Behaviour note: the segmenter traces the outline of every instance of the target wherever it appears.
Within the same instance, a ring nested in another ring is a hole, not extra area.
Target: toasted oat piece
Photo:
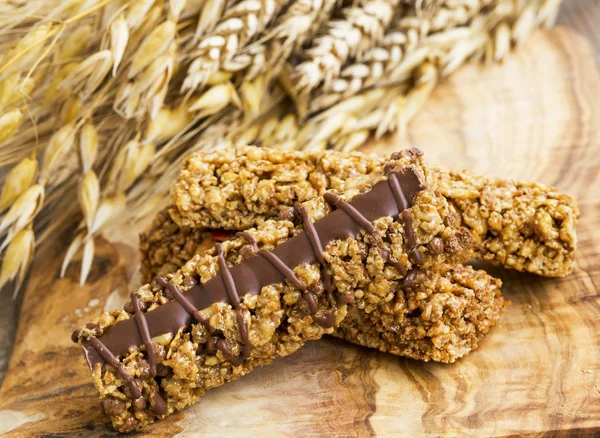
[[[346,317],[348,307],[355,306],[367,312],[375,311],[384,303],[392,300],[402,286],[415,281],[415,272],[422,269],[434,275],[436,268],[447,270],[446,263],[457,263],[470,257],[470,234],[446,224],[450,209],[445,198],[426,186],[426,172],[417,153],[405,152],[394,155],[384,172],[363,178],[343,193],[328,192],[297,207],[297,214],[287,220],[269,220],[193,258],[174,274],[157,278],[132,294],[131,302],[122,310],[105,313],[73,334],[73,339],[81,344],[105,409],[118,431],[131,431],[198,401],[207,390],[243,376],[253,369],[294,352],[306,342],[332,333]]]
[[[359,153],[283,151],[252,147],[239,147],[208,153],[195,153],[188,158],[173,189],[173,205],[168,212],[179,226],[194,228],[220,228],[236,230],[252,227],[267,219],[285,215],[288,207],[297,202],[304,202],[331,189],[345,191],[365,177],[381,173],[386,161],[382,158]],[[456,211],[461,223],[475,232],[480,240],[476,256],[493,264],[546,276],[565,276],[572,270],[577,239],[575,226],[580,213],[573,198],[543,184],[482,177],[465,172],[452,172],[434,169],[429,175]]]

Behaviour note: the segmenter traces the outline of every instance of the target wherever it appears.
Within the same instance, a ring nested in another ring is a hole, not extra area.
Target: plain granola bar
[[[426,173],[416,152],[396,153],[384,172],[365,178],[343,193],[328,192],[297,207],[296,220],[270,220],[193,258],[174,274],[156,279],[133,293],[131,303],[122,311],[107,312],[73,334],[73,339],[82,345],[106,411],[110,416],[116,429],[126,431],[134,430],[197,401],[207,390],[243,376],[253,369],[294,352],[307,341],[332,333],[346,316],[348,307],[355,306],[369,313],[393,297],[418,269],[433,271],[446,263],[462,261],[470,254],[470,235],[445,224],[449,208],[444,198],[425,186]],[[429,243],[439,241],[449,243],[433,249]]]
[[[385,160],[379,157],[357,153],[284,151],[244,146],[208,153],[197,153],[188,158],[173,189],[173,205],[169,210],[171,217],[180,227],[205,228],[245,229],[256,225],[269,218],[275,218],[286,212],[286,208],[296,202],[304,202],[330,189],[347,190],[363,177],[382,172]],[[546,276],[565,276],[572,270],[577,239],[575,227],[579,212],[574,199],[542,184],[481,177],[465,172],[458,173],[434,169],[430,171],[430,176],[457,213],[458,221],[475,232],[480,243],[476,247],[476,256],[493,264]]]

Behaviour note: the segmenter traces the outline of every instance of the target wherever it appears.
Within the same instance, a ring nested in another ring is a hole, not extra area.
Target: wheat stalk
[[[228,62],[224,62],[219,73],[229,75],[237,73],[240,78],[238,82],[255,80],[258,76],[268,73],[272,76],[277,75],[286,59],[290,56],[293,50],[297,50],[318,30],[318,25],[327,19],[336,3],[336,0],[295,0],[283,14],[276,19],[272,30],[268,31],[256,44],[251,45],[245,50],[237,54]]]
[[[332,20],[327,24],[326,29],[314,39],[311,46],[303,54],[304,60],[291,68],[290,74],[300,95],[308,93],[322,83],[326,86],[339,74],[342,67],[348,59],[353,58],[361,59],[367,50],[382,39],[385,30],[391,21],[399,0],[361,0],[352,6],[342,9],[343,19]]]
[[[477,15],[482,8],[491,2],[487,0],[465,0],[452,3],[452,8],[443,7],[436,11],[431,18],[420,16],[419,11],[413,8],[406,14],[396,20],[394,25],[380,43],[367,52],[361,60],[346,65],[340,73],[309,98],[300,96],[295,97],[301,100],[300,106],[308,113],[313,113],[330,106],[344,99],[352,96],[382,80],[400,81],[409,77],[411,71],[434,52],[470,37],[472,33],[467,26],[468,21]],[[496,8],[505,9],[507,2],[497,2]]]
[[[286,0],[245,0],[227,10],[220,21],[216,25],[214,31],[202,38],[197,44],[197,48],[192,55],[193,59],[188,69],[183,85],[182,90],[188,93],[205,86],[212,75],[218,71],[222,62],[227,62],[238,52],[255,36],[264,30],[266,26],[276,15],[285,4]]]
[[[559,4],[554,1],[543,1],[517,7],[511,2],[501,2],[485,14],[477,16],[468,27],[468,32],[461,32],[461,39],[454,38],[451,44],[444,44],[431,51],[431,61],[424,57],[417,63],[412,64],[410,69],[395,69],[394,74],[387,75],[379,87],[368,89],[329,107],[324,111],[303,121],[295,112],[295,106],[283,113],[279,112],[260,119],[252,131],[257,133],[255,138],[246,138],[250,143],[258,142],[263,146],[286,149],[291,148],[321,150],[327,148],[349,150],[363,144],[372,133],[377,137],[396,130],[402,130],[423,105],[439,80],[450,74],[470,58],[477,58],[485,55],[494,60],[502,60],[511,46],[520,44],[531,30],[538,25],[549,26],[553,24]],[[437,32],[433,41],[444,41]],[[284,133],[273,134],[279,125]]]

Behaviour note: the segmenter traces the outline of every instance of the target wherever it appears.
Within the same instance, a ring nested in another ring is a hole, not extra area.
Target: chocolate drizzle
[[[398,206],[399,211],[403,211],[409,207],[409,204],[405,196],[400,187],[397,175],[393,172],[392,172],[389,165],[390,164],[386,165],[384,170],[388,176],[388,182]]]
[[[139,398],[142,394],[139,386],[132,376],[127,372],[124,366],[102,342],[101,340],[96,337],[92,337],[89,341],[92,347],[102,358],[106,363],[116,368],[119,376],[127,382],[132,395],[133,399]]]
[[[149,367],[149,372],[152,377],[156,377],[156,371],[157,365],[155,349],[151,339],[144,313],[141,309],[139,299],[135,292],[131,294],[131,300],[136,322],[147,352]]]
[[[406,237],[410,248],[409,253],[409,257],[412,262],[417,265],[421,265],[423,261],[422,255],[418,249],[414,231],[413,221],[411,212],[408,209],[410,205],[409,204],[400,186],[397,174],[393,171],[390,165],[386,164],[384,168],[385,173],[388,175],[388,183],[396,201],[399,211],[401,212],[404,223]],[[407,275],[405,271],[403,275]]]
[[[311,314],[315,314],[318,308],[318,304],[314,295],[300,279],[295,274],[292,269],[285,264],[278,256],[271,252],[265,251],[260,251],[258,247],[257,242],[253,235],[247,232],[241,232],[236,235],[243,238],[252,246],[252,247],[257,255],[264,258],[266,260],[283,275],[283,277],[303,293],[303,297],[306,301],[310,310]]]
[[[166,402],[160,394],[159,389],[154,389],[152,392],[153,395],[152,400],[153,398],[150,408],[151,412],[158,416],[163,415],[167,413],[167,406]]]
[[[220,273],[203,284],[195,284],[183,293],[175,284],[161,277],[155,277],[155,284],[166,290],[173,300],[145,313],[132,301],[135,317],[117,322],[99,338],[93,337],[82,344],[90,367],[103,362],[115,367],[122,378],[128,382],[135,400],[141,395],[141,389],[117,358],[125,355],[133,348],[145,345],[149,359],[155,352],[148,339],[169,333],[173,334],[196,321],[204,325],[211,334],[206,344],[206,351],[211,355],[219,349],[228,361],[237,366],[249,356],[252,346],[240,306],[240,296],[248,294],[258,295],[264,286],[288,281],[300,290],[315,321],[325,327],[331,327],[335,322],[334,308],[322,315],[315,315],[318,309],[315,286],[307,287],[295,274],[292,268],[307,263],[318,263],[322,266],[324,289],[333,292],[331,274],[325,266],[324,249],[331,241],[357,237],[362,229],[379,239],[381,254],[405,276],[407,270],[404,266],[391,258],[388,251],[381,247],[382,241],[377,230],[371,222],[386,216],[396,217],[403,213],[408,245],[416,251],[411,212],[405,209],[411,206],[413,197],[423,188],[422,182],[411,166],[396,168],[389,173],[388,180],[377,183],[368,192],[358,195],[350,202],[342,201],[338,195],[331,193],[325,194],[325,199],[338,207],[314,224],[301,206],[298,210],[305,226],[305,232],[297,234],[270,251],[259,250],[255,238],[249,233],[240,233],[252,247],[256,254],[228,268],[221,245],[215,245]],[[243,346],[240,356],[234,355],[226,341],[211,331],[209,320],[197,309],[205,309],[218,302],[230,303],[235,310],[240,336]],[[166,404],[158,392],[152,393],[154,401],[152,411],[159,415],[166,412]]]
[[[236,319],[240,335],[243,345],[241,355],[235,356],[232,352],[224,339],[219,339],[216,344],[217,347],[232,364],[236,366],[240,365],[250,354],[252,345],[249,339],[249,335],[248,328],[245,322],[240,305],[240,298],[235,283],[225,259],[222,245],[218,242],[215,246],[217,253],[219,267],[221,276],[230,302],[236,313]]]
[[[402,217],[404,221],[405,232],[410,249],[409,254],[410,260],[415,264],[420,266],[423,262],[423,258],[420,252],[417,247],[417,244],[414,232],[413,219],[410,210],[406,209],[402,211]]]
[[[389,252],[383,246],[379,232],[364,215],[350,204],[344,201],[335,193],[329,192],[324,195],[324,198],[328,203],[333,205],[343,211],[354,221],[367,231],[372,236],[378,240],[378,248],[385,261],[395,267],[402,276],[406,275],[406,267],[400,262],[394,259]]]
[[[330,271],[325,264],[326,262],[323,248],[321,244],[319,236],[311,218],[305,208],[302,204],[298,204],[296,208],[303,222],[305,232],[310,241],[313,252],[317,261],[321,266],[321,275],[323,280],[323,284],[329,300],[333,305],[333,279]]]

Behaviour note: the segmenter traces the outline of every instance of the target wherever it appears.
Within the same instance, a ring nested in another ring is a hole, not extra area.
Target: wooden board
[[[572,31],[560,28],[535,34],[525,47],[501,66],[464,68],[438,89],[403,137],[388,139],[370,145],[367,149],[385,154],[402,146],[423,148],[429,162],[501,176],[539,180],[559,187],[579,199],[583,218],[579,226],[580,246],[576,269],[569,278],[555,280],[494,269],[505,282],[504,293],[514,302],[497,328],[484,341],[480,349],[454,365],[427,364],[374,352],[332,339],[313,342],[294,355],[250,374],[241,380],[209,392],[201,403],[159,423],[151,431],[154,436],[291,436],[339,436],[490,435],[535,434],[569,430],[571,435],[600,433],[600,300],[596,286],[600,281],[600,176],[600,75],[587,42]],[[135,282],[135,238],[130,246],[119,237],[119,243],[97,242],[97,257],[88,286],[77,287],[78,270],[70,268],[65,279],[58,279],[61,247],[40,256],[28,284],[13,357],[0,394],[0,431],[12,436],[37,436],[56,433],[76,433],[85,436],[109,436],[113,434],[102,413],[80,350],[69,341],[70,332],[106,307],[119,305],[127,294],[128,283]]]

